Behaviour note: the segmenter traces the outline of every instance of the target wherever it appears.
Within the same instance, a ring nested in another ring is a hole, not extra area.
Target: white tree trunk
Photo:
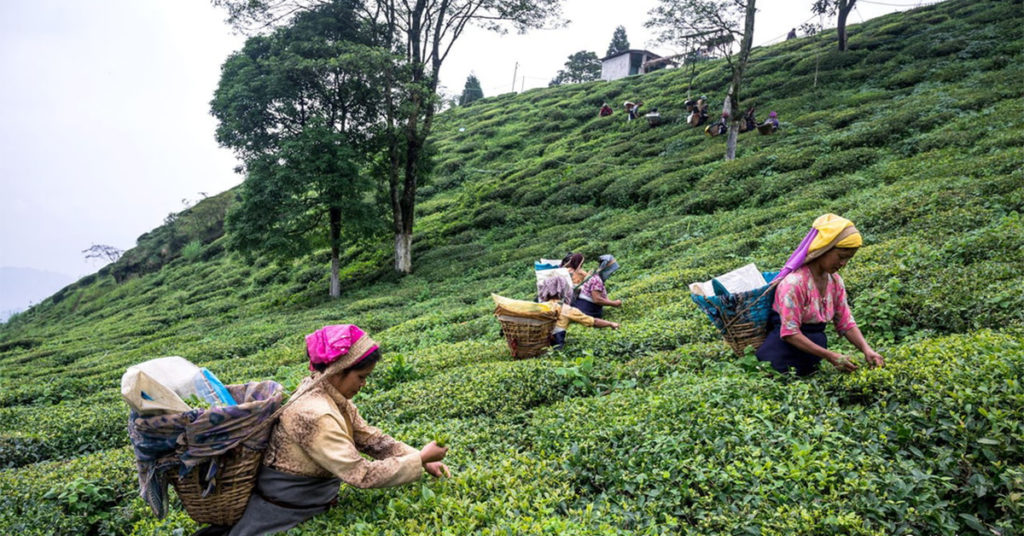
[[[739,130],[739,123],[736,121],[730,121],[729,126],[726,151],[725,160],[731,160],[735,159],[736,149]]]
[[[336,299],[340,297],[340,280],[339,276],[340,262],[338,254],[336,252],[332,252],[331,264],[330,287],[330,297]]]
[[[733,160],[735,157],[739,126],[735,116],[739,106],[732,106],[735,99],[737,84],[734,77],[733,83],[731,84],[723,104],[723,114],[727,115],[728,132],[725,160]]]
[[[411,247],[412,233],[397,233],[395,236],[395,270],[401,273],[407,274],[411,273]]]

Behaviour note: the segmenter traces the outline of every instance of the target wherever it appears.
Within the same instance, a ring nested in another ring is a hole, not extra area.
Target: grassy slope
[[[320,254],[293,264],[247,263],[224,252],[220,241],[207,245],[197,260],[176,259],[159,271],[116,285],[110,276],[89,277],[0,328],[0,468],[0,532],[165,534],[192,524],[179,509],[163,522],[151,518],[138,498],[116,382],[127,365],[159,355],[183,355],[232,383],[271,377],[291,385],[302,375],[301,335],[326,323],[355,322],[383,341],[389,356],[358,403],[369,420],[412,444],[444,431],[452,435],[454,480],[382,491],[341,490],[343,507],[302,527],[305,534],[350,530],[360,534],[665,532],[779,534],[956,534],[997,527],[1004,534],[1019,533],[1024,507],[1023,387],[1024,235],[1024,99],[1021,3],[954,1],[850,27],[850,52],[833,53],[834,32],[754,51],[743,102],[779,112],[784,127],[778,136],[741,135],[737,161],[722,162],[723,138],[709,139],[680,120],[691,77],[682,69],[612,82],[583,84],[485,99],[437,118],[435,178],[421,189],[414,275],[398,280],[387,274],[387,251],[354,248],[346,254],[347,291],[337,303],[326,302],[326,258]],[[858,321],[891,365],[884,370],[783,382],[731,356],[687,297],[686,284],[749,262],[778,267],[814,217],[829,210],[856,221],[868,243],[844,272]],[[490,312],[490,291],[527,298],[532,292],[531,261],[565,252],[615,253],[624,266],[608,286],[627,306],[609,313],[625,327],[617,332],[573,329],[567,352],[524,362],[510,362]],[[656,128],[595,115],[599,104],[637,98],[658,109],[670,123]],[[699,66],[691,90],[721,98],[728,77],[722,64]],[[97,513],[90,517],[61,499],[39,499],[49,489],[80,491]]]

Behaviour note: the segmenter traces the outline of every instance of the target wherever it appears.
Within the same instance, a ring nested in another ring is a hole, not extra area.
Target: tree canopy
[[[469,74],[465,83],[463,91],[459,99],[459,105],[465,105],[484,97],[480,82],[478,78],[473,74]]]
[[[427,143],[437,107],[439,72],[444,61],[467,26],[472,23],[488,29],[503,32],[511,28],[521,32],[559,20],[561,0],[418,0],[412,3],[402,0],[367,0],[354,4],[352,16],[373,30],[373,45],[400,55],[391,67],[383,69],[385,92],[379,102],[383,120],[378,133],[386,151],[381,180],[388,190],[395,241],[395,270],[402,273],[412,272],[411,246],[415,215],[416,190],[430,166],[430,153]],[[332,4],[335,0],[212,0],[214,5],[226,8],[229,22],[242,32],[259,33],[285,23],[302,13]]]
[[[549,87],[569,83],[577,83],[593,81],[600,79],[601,73],[601,63],[595,52],[581,50],[569,56],[567,60],[564,64],[565,68],[559,71],[554,79],[549,83]]]
[[[613,36],[606,53],[606,56],[612,56],[626,51],[630,49],[630,44],[628,40],[624,26],[619,25],[614,31]]]
[[[230,212],[227,222],[232,247],[243,252],[266,252],[285,258],[298,257],[323,247],[332,248],[331,296],[338,296],[337,260],[343,240],[353,241],[379,228],[382,217],[372,204],[373,180],[361,171],[375,151],[374,130],[381,114],[375,104],[385,97],[381,74],[390,64],[390,57],[372,45],[371,30],[352,17],[355,1],[328,4],[296,16],[291,24],[270,34],[250,37],[242,50],[229,57],[222,69],[222,77],[210,107],[220,123],[216,134],[220,143],[235,150],[243,161],[246,179],[242,186],[240,203]]]

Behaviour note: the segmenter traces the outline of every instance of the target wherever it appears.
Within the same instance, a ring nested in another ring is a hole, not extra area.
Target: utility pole
[[[515,92],[515,82],[517,77],[518,67],[518,61],[516,61],[515,66],[513,77],[512,89],[512,92]]]

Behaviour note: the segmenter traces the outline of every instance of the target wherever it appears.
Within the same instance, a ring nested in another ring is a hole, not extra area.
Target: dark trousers
[[[769,332],[766,339],[758,349],[756,353],[758,360],[769,362],[774,369],[780,372],[787,372],[791,369],[795,369],[797,375],[806,376],[816,371],[822,358],[805,352],[783,340],[780,335],[780,316],[773,310],[770,315],[768,328]],[[827,340],[824,323],[802,324],[800,332],[820,347],[827,348]]]
[[[575,307],[585,314],[595,318],[603,318],[603,306],[594,303],[583,299],[576,299],[571,306]]]

